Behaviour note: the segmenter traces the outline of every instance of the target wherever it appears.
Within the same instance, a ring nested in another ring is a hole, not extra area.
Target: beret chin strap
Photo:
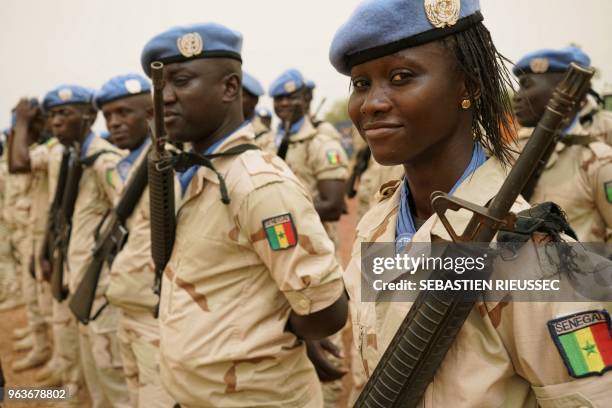
[[[452,35],[465,30],[482,21],[483,17],[479,10],[473,14],[459,19],[454,25],[442,28],[436,28],[405,38],[389,43],[359,51],[345,56],[346,64],[349,68],[366,62],[375,59],[392,54],[404,49],[421,45]]]

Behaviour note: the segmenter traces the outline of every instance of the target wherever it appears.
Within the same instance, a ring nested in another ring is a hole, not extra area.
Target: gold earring
[[[470,108],[471,106],[471,101],[468,99],[464,99],[461,103],[461,105],[462,109],[466,110]]]

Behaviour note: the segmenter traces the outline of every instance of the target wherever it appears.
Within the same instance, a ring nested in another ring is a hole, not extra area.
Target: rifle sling
[[[193,166],[202,166],[210,169],[215,173],[219,181],[222,202],[226,205],[230,203],[230,200],[225,181],[222,175],[217,171],[212,162],[212,159],[223,157],[237,156],[249,150],[259,150],[259,147],[252,144],[242,144],[233,147],[223,152],[204,155],[192,152],[183,152],[170,158],[170,164],[177,172],[183,172]]]

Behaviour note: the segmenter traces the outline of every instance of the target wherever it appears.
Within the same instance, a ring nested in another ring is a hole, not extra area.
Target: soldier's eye
[[[357,78],[357,79],[352,80],[352,85],[355,90],[360,90],[366,88],[369,84],[370,83],[366,80],[361,78]]]
[[[392,73],[391,80],[392,83],[402,83],[410,79],[414,76],[410,71],[400,71],[402,72],[398,72]]]

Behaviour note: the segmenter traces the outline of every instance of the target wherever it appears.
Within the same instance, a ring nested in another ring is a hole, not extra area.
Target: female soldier
[[[509,75],[482,21],[478,0],[370,0],[359,5],[347,22],[338,30],[331,45],[330,60],[338,72],[351,77],[352,91],[349,102],[349,113],[354,124],[367,141],[376,160],[384,165],[404,165],[404,180],[384,185],[381,191],[382,198],[363,218],[359,224],[351,261],[344,277],[352,302],[354,335],[367,376],[371,374],[411,305],[406,302],[361,302],[361,242],[395,242],[399,251],[408,242],[429,242],[451,239],[431,207],[430,196],[433,191],[444,191],[483,206],[497,193],[506,176],[510,154],[502,135],[509,130],[510,109],[507,88],[510,84]],[[610,303],[516,303],[479,301],[471,312],[425,393],[422,402],[427,407],[552,406],[602,406],[612,398],[612,374],[601,374],[612,365],[609,313]],[[603,335],[593,340],[599,348],[581,360],[581,343],[572,351],[563,347],[559,339],[564,334],[574,334],[583,329],[600,329]],[[510,264],[515,268],[529,269],[539,278],[543,277],[542,268],[534,251],[527,251]],[[447,215],[454,228],[460,232],[471,216],[460,212]],[[513,209],[528,208],[520,197]],[[552,329],[565,326],[574,328],[565,332]],[[597,356],[597,365],[588,359]],[[582,378],[595,373],[602,376]]]

